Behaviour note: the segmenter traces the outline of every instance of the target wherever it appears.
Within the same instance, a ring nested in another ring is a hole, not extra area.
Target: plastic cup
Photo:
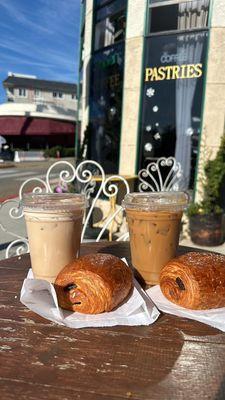
[[[175,257],[179,239],[181,219],[184,209],[188,203],[188,195],[184,192],[153,192],[149,193],[135,193],[127,194],[122,202],[126,212],[126,217],[128,224],[130,239],[131,257],[133,265],[144,280],[146,284],[151,285],[159,284],[159,277],[162,267],[171,259]]]
[[[31,264],[34,276],[38,279],[44,279],[50,282],[54,282],[56,277],[62,268],[78,256],[80,249],[81,234],[84,211],[86,204],[85,194],[73,194],[67,193],[65,194],[32,194],[24,195],[22,201],[23,209],[26,223],[31,259]]]

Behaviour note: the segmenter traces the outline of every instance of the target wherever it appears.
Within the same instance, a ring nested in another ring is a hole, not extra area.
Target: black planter
[[[196,244],[204,246],[216,246],[221,244],[224,242],[223,223],[223,214],[212,214],[208,215],[203,215],[205,216],[196,215],[189,217],[189,225],[191,240]]]

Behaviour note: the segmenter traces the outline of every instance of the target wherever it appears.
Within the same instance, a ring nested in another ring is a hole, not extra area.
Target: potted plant
[[[225,134],[222,138],[221,143],[215,158],[206,162],[204,169],[204,173],[205,175],[203,185],[203,193],[202,200],[198,203],[193,202],[190,205],[187,212],[189,219],[189,227],[191,239],[196,244],[208,246],[214,246],[222,244],[224,240],[223,227],[223,219],[225,200],[223,194],[225,190]]]

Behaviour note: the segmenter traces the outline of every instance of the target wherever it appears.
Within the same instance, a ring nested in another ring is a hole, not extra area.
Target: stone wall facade
[[[135,174],[136,170],[139,122],[141,82],[142,78],[142,66],[144,42],[145,21],[147,0],[133,0],[128,2],[126,37],[125,57],[124,76],[123,102],[122,117],[121,141],[120,148],[120,157],[119,174]]]
[[[214,158],[218,149],[222,135],[225,133],[225,50],[225,5],[224,0],[213,0],[211,6],[211,23],[208,50],[207,73],[205,92],[205,96],[202,126],[202,135],[200,147],[200,152],[198,174],[197,181],[196,200],[200,200],[202,191],[202,181],[201,177],[205,162],[209,157]]]
[[[139,121],[141,110],[141,106],[140,102],[142,86],[142,77],[144,50],[144,39],[146,23],[147,0],[128,0],[126,28],[123,97],[120,144],[119,165],[119,173],[123,175],[134,175],[137,171],[137,162],[139,142]],[[211,15],[209,28],[209,40],[207,66],[207,73],[205,85],[205,92],[203,110],[202,131],[198,164],[198,176],[200,174],[205,162],[205,158],[214,157],[220,143],[220,138],[224,134],[225,118],[225,11],[224,0],[210,0]],[[93,4],[93,0],[86,0],[84,48],[82,110],[82,125],[81,130],[83,135],[89,121],[89,91],[91,83],[90,80],[90,64],[92,48]],[[196,199],[199,200],[201,196],[201,181],[197,175],[196,195]]]

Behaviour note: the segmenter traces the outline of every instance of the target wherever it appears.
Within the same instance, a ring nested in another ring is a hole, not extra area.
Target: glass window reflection
[[[146,38],[145,67],[145,80],[143,88],[143,99],[141,133],[140,160],[140,167],[146,166],[151,160],[163,156],[175,156],[177,161],[181,162],[184,172],[185,187],[193,187],[199,135],[201,126],[201,118],[203,86],[205,72],[206,52],[208,31],[196,33],[186,34],[162,35]]]
[[[125,39],[126,19],[126,14],[125,9],[126,5],[126,1],[122,0],[117,0],[109,5],[104,7],[97,11],[96,16],[95,32],[94,39],[95,37],[94,46],[94,50],[98,50],[98,49],[112,45],[120,41]]]
[[[121,115],[122,101],[124,54],[124,44],[120,43],[105,51],[100,51],[93,55],[92,66],[91,82],[93,82],[91,86],[90,101],[90,117],[89,136],[90,140],[89,145],[90,153],[91,158],[97,160],[105,169],[106,173],[114,173],[118,171],[119,153]]]
[[[95,8],[100,7],[110,2],[111,1],[113,0],[94,0],[94,4]]]
[[[149,33],[153,33],[174,30],[189,30],[199,28],[204,28],[208,26],[209,0],[194,0],[196,1],[183,2],[175,3],[169,4],[169,2],[164,2],[158,3],[154,6],[150,7],[149,12]]]

